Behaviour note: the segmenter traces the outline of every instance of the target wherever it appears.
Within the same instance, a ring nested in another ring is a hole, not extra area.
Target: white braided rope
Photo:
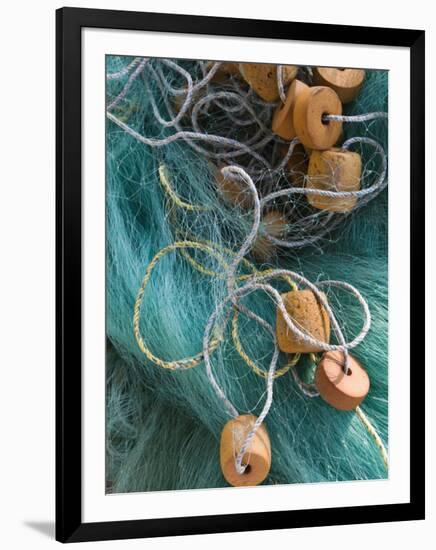
[[[279,95],[282,102],[282,103],[286,103],[286,96],[284,87],[283,70],[283,65],[277,65],[277,80]]]
[[[374,112],[358,115],[341,115],[327,114],[322,117],[323,121],[330,121],[351,122],[365,122],[376,119],[381,118],[388,119],[388,113],[384,112]]]
[[[120,93],[107,107],[107,111],[109,111],[116,107],[125,97],[133,84],[140,74],[141,74],[149,60],[148,58],[144,58],[139,64],[137,68],[132,73],[129,78],[127,82]]]
[[[138,57],[136,57],[129,64],[124,67],[119,71],[107,74],[105,78],[109,81],[112,80],[116,80],[121,78],[127,75],[131,70],[134,67],[140,62],[142,58]]]

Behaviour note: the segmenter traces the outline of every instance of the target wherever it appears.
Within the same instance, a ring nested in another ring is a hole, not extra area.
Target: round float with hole
[[[290,85],[286,95],[286,102],[278,106],[275,111],[272,122],[272,129],[274,133],[286,140],[293,140],[297,135],[294,127],[293,118],[293,113],[296,100],[302,91],[308,88],[306,84],[298,80],[294,80],[291,85]]]
[[[328,149],[334,145],[338,140],[342,131],[342,121],[325,120],[325,115],[333,114],[336,115],[342,115],[342,105],[338,96],[334,90],[328,87],[320,86],[315,86],[303,90],[298,96],[295,102],[293,118],[294,128],[299,139],[306,148],[322,150]]]
[[[220,451],[220,462],[223,475],[227,482],[233,486],[254,486],[263,482],[267,476],[269,472],[271,464],[271,446],[268,433],[264,424],[261,424],[256,431],[242,458],[242,464],[245,468],[243,473],[237,472],[235,461],[248,435],[253,428],[258,417],[251,415],[241,415],[228,421],[225,425],[221,434]]]
[[[343,103],[347,103],[352,101],[356,98],[365,78],[365,71],[361,69],[348,69],[320,67],[315,67],[313,71],[314,84],[318,85],[331,87],[337,94],[342,102]]]
[[[349,355],[348,368],[346,373],[344,369],[344,354],[340,351],[330,351],[324,353],[318,364],[315,375],[315,384],[320,395],[325,401],[333,407],[340,410],[353,410],[360,404],[369,392],[370,382],[367,372],[365,370],[355,358]]]

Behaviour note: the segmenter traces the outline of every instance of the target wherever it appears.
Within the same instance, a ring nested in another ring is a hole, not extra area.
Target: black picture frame
[[[210,17],[71,8],[63,8],[56,11],[56,144],[57,213],[56,276],[56,346],[57,377],[56,384],[56,539],[62,542],[88,541],[256,530],[261,525],[263,530],[285,528],[398,521],[424,519],[425,472],[424,455],[424,363],[423,324],[424,320],[424,184],[425,38],[425,31]],[[267,38],[406,47],[410,49],[411,73],[410,83],[411,119],[410,151],[411,219],[411,368],[410,383],[411,412],[410,425],[410,503],[225,515],[82,523],[82,474],[81,391],[82,331],[82,273],[81,106],[81,31],[83,27]]]

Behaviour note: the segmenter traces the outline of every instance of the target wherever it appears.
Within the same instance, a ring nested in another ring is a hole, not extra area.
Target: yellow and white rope
[[[148,266],[137,295],[134,307],[133,324],[134,333],[138,346],[150,361],[163,368],[174,370],[180,368],[191,368],[201,363],[203,359],[203,351],[193,356],[171,361],[166,361],[154,355],[146,345],[140,331],[140,313],[145,289],[150,279],[153,270],[163,256],[171,252],[180,249],[191,248],[205,251],[216,257],[220,255],[210,247],[201,243],[188,241],[178,241],[163,248],[155,255]],[[210,350],[213,351],[218,347],[222,339],[222,336],[212,338],[210,344]]]
[[[165,165],[161,164],[159,167],[159,176],[161,184],[167,194],[172,201],[179,207],[189,211],[204,211],[208,209],[204,206],[191,204],[184,201],[175,193],[171,186],[169,182],[169,178],[167,169]]]
[[[363,412],[359,405],[356,409],[357,415],[373,439],[380,452],[382,458],[387,471],[389,469],[389,465],[388,454],[386,449],[377,431],[368,418]]]

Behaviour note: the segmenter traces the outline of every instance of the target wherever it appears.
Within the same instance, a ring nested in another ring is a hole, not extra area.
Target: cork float
[[[239,63],[239,69],[243,78],[258,95],[267,102],[273,102],[279,100],[279,92],[277,74],[277,65],[271,64]],[[283,83],[286,88],[296,76],[298,71],[298,67],[291,65],[283,65]]]
[[[356,99],[365,78],[365,71],[361,69],[314,67],[313,70],[313,77],[315,85],[323,86],[327,86],[331,88],[336,92],[342,103],[346,104]]]
[[[344,365],[344,357],[342,351],[330,351],[324,354],[318,364],[315,375],[315,384],[322,399],[335,408],[339,410],[353,410],[360,404],[369,392],[370,384],[368,375],[365,370],[355,358],[349,355],[348,366],[348,370],[345,374]]]
[[[220,459],[221,469],[224,477],[229,484],[236,487],[243,486],[253,486],[258,485],[264,481],[268,475],[271,465],[271,446],[268,433],[264,424],[261,424],[257,429],[245,453],[242,458],[242,465],[246,466],[243,473],[239,473],[236,468],[235,460],[239,453],[247,437],[258,418],[252,415],[241,415],[228,421],[225,425],[221,434],[220,449]]]
[[[360,191],[361,186],[361,176],[362,166],[361,157],[358,153],[338,148],[334,148],[324,151],[313,151],[310,157],[307,174],[307,188],[314,189],[325,191],[344,192]],[[315,208],[332,212],[349,212],[356,206],[358,198],[353,196],[349,197],[330,197],[307,193],[307,201]]]
[[[281,104],[277,107],[273,116],[272,127],[273,132],[284,139],[289,141],[293,139],[297,136],[294,125],[293,119],[293,115],[296,101],[301,92],[309,88],[307,85],[299,80],[295,79],[290,85],[286,94],[286,100],[284,104]]]
[[[342,122],[325,120],[324,116],[328,114],[342,115],[342,104],[338,96],[335,91],[328,87],[320,86],[314,86],[303,90],[296,99],[293,116],[293,123],[297,136],[301,142],[306,148],[320,150],[328,149],[336,144],[342,133]]]
[[[282,296],[286,310],[293,322],[300,330],[318,341],[328,343],[330,339],[330,320],[327,312],[324,307],[318,300],[314,293],[310,290],[295,290],[281,295]],[[322,347],[308,342],[298,336],[288,327],[281,311],[277,307],[276,333],[278,345],[281,351],[288,353],[306,353],[323,351]]]

